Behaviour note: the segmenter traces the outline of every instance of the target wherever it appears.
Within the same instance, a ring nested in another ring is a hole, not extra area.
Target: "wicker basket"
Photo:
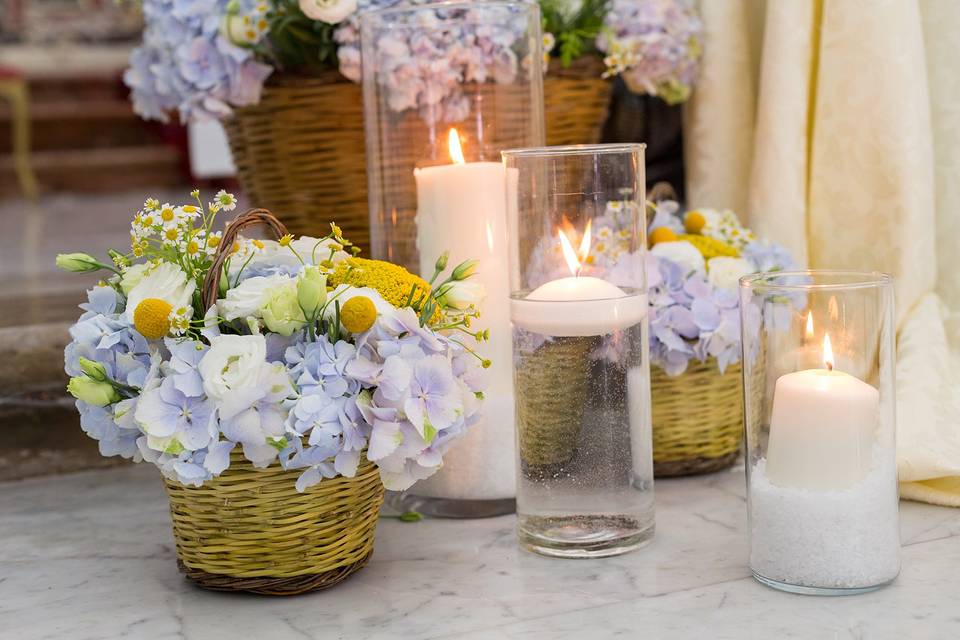
[[[273,210],[294,234],[322,235],[328,232],[327,220],[337,221],[346,236],[366,252],[370,245],[362,88],[334,72],[313,78],[276,76],[264,89],[259,104],[239,109],[224,123],[241,185],[252,204]],[[547,144],[554,145],[598,142],[606,115],[611,93],[611,83],[601,79],[602,65],[591,59],[576,63],[570,69],[552,68],[544,83]]]
[[[323,235],[329,232],[328,221],[337,221],[347,238],[366,251],[369,246],[369,232],[363,111],[361,87],[332,72],[315,78],[278,76],[265,86],[259,104],[235,110],[235,116],[224,123],[243,190],[254,205],[271,209],[295,235]]]
[[[326,479],[301,494],[294,487],[300,471],[283,469],[276,463],[265,469],[256,469],[236,448],[231,455],[231,464],[223,474],[196,488],[166,480],[179,568],[188,577],[204,588],[225,591],[245,591],[273,595],[292,595],[333,586],[364,566],[372,553],[375,529],[385,493],[377,468],[364,457],[354,477]],[[202,287],[202,301],[206,309],[215,304],[224,263],[238,234],[248,227],[263,225],[279,238],[288,230],[266,209],[253,209],[236,217],[227,227]]]
[[[731,465],[739,454],[743,431],[742,381],[740,364],[730,365],[722,375],[714,358],[702,363],[692,360],[686,371],[678,376],[669,376],[657,367],[652,373],[651,387],[653,430],[653,452],[655,475],[661,477],[688,475],[715,471]]]
[[[223,591],[244,591],[272,595],[292,595],[330,587],[340,582],[364,566],[372,554],[375,530],[384,493],[377,467],[364,459],[355,477],[326,479],[302,493],[296,492],[295,483],[300,471],[286,471],[275,465],[267,469],[256,469],[239,453],[234,451],[229,468],[220,476],[199,487],[184,486],[175,481],[165,480],[168,495],[179,567],[186,576],[204,588]]]
[[[600,142],[603,125],[607,118],[612,92],[613,83],[600,77],[605,67],[598,58],[586,57],[575,61],[566,69],[555,59],[551,61],[549,72],[544,78],[544,99],[546,134],[546,144],[553,145],[590,144]]]

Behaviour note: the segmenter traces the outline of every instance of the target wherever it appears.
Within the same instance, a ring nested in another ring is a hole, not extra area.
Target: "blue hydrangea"
[[[179,111],[180,120],[222,118],[232,114],[232,108],[256,104],[259,100],[262,87],[272,68],[255,60],[252,49],[235,46],[220,34],[221,24],[232,0],[145,0],[142,4],[145,25],[142,44],[131,53],[130,64],[124,75],[124,82],[130,89],[135,111],[145,119],[168,121],[170,112]]]

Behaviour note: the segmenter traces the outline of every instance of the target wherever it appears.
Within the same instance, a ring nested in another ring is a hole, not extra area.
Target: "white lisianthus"
[[[438,301],[448,307],[459,310],[465,310],[471,307],[478,307],[484,299],[486,295],[485,287],[479,281],[471,280],[460,280],[449,283],[444,286]]]
[[[163,262],[148,271],[132,286],[127,294],[127,302],[125,312],[125,319],[132,325],[134,321],[134,313],[140,303],[146,299],[159,299],[168,303],[173,310],[191,306],[192,297],[196,288],[196,284],[194,280],[188,278],[179,266],[167,262]]]
[[[695,271],[702,272],[706,269],[705,261],[700,251],[689,242],[685,241],[658,242],[649,252],[654,256],[674,262],[684,267],[689,271]]]
[[[748,260],[741,258],[719,256],[710,259],[707,263],[708,280],[711,285],[717,288],[733,289],[737,287],[739,279],[743,276],[753,272],[754,268]]]
[[[248,278],[232,289],[228,290],[225,298],[218,300],[217,305],[221,315],[228,321],[238,319],[257,318],[261,317],[260,309],[268,302],[275,291],[288,285],[292,282],[291,277],[284,274],[268,276],[259,276]]]
[[[150,270],[153,265],[149,263],[137,263],[129,267],[124,271],[120,281],[120,285],[121,289],[125,295],[129,295],[130,291],[137,285]]]
[[[341,22],[357,10],[357,0],[299,0],[299,5],[304,14],[311,19],[318,20],[330,24],[336,24]]]
[[[203,388],[207,396],[218,401],[221,419],[227,419],[248,408],[264,395],[264,390],[259,388],[259,383],[262,369],[267,366],[266,357],[266,341],[263,335],[222,335],[212,339],[210,347],[198,364],[198,370],[203,381]]]

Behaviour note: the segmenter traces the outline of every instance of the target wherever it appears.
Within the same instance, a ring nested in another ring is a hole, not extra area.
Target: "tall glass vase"
[[[361,16],[362,55],[372,254],[429,277],[439,256],[448,250],[450,266],[471,258],[480,260],[479,282],[487,289],[479,320],[470,329],[489,330],[491,338],[477,349],[492,361],[482,420],[446,454],[442,470],[403,494],[388,497],[388,502],[399,508],[452,517],[479,517],[513,512],[516,504],[513,459],[513,406],[506,233],[506,182],[499,151],[511,147],[541,145],[544,137],[540,16],[537,3],[484,1],[443,3],[381,10]]]
[[[653,473],[645,259],[644,172],[642,144],[588,145],[510,150],[503,153],[510,186],[511,290],[518,452],[517,537],[524,548],[544,555],[573,558],[603,557],[632,551],[652,540],[654,529]]]

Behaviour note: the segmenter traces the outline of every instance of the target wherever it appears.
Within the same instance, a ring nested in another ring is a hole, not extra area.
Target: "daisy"
[[[179,225],[180,219],[172,205],[165,203],[161,208],[158,214],[161,224],[166,228],[168,228]]]
[[[164,229],[161,236],[164,244],[170,246],[175,246],[181,243],[183,239],[183,230],[178,226],[173,226]]]
[[[237,202],[235,196],[221,189],[215,196],[215,201],[219,204],[221,209],[225,211],[231,211],[235,209]]]

